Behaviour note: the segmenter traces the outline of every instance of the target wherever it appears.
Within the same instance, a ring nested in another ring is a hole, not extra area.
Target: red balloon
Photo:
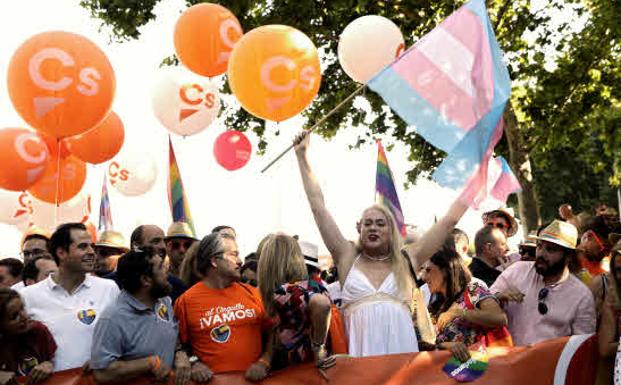
[[[98,164],[111,159],[119,152],[124,142],[124,127],[122,122],[116,113],[111,112],[99,125],[83,134],[65,139],[68,148],[71,153],[81,160],[93,164]]]
[[[217,162],[224,168],[230,171],[236,170],[244,166],[250,159],[252,147],[250,142],[246,136],[241,132],[235,130],[231,130],[223,133],[217,138],[214,144],[214,155]]]

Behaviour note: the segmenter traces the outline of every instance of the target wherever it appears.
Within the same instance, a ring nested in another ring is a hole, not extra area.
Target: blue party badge
[[[169,321],[169,312],[167,307],[164,303],[160,303],[158,306],[156,313],[160,319],[164,320],[165,321]]]
[[[454,379],[458,382],[470,382],[475,380],[484,374],[488,367],[488,356],[484,346],[482,345],[475,350],[470,350],[470,359],[463,363],[453,356],[449,360],[442,370],[450,377]]]
[[[36,357],[25,357],[18,365],[18,369],[17,371],[19,375],[24,376],[28,376],[34,367],[36,367],[39,363]]]
[[[225,324],[226,325],[221,325],[213,328],[210,333],[210,335],[213,341],[220,343],[226,343],[229,339],[231,334],[231,330],[229,326]]]
[[[88,325],[92,324],[94,321],[96,317],[96,310],[94,309],[88,309],[86,310],[80,310],[78,313],[78,318],[83,324]]]

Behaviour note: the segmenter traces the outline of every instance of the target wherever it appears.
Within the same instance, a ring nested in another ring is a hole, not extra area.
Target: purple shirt
[[[548,312],[542,316],[538,311],[538,293],[545,285],[542,276],[535,271],[534,261],[518,261],[507,268],[496,280],[490,289],[491,293],[498,293],[512,287],[522,292],[525,296],[522,303],[509,302],[504,308],[509,320],[508,328],[513,338],[514,344],[519,346],[536,343],[545,340],[565,336],[595,333],[596,326],[595,309],[593,297],[589,289],[578,279],[567,272],[557,284],[548,286],[549,292],[544,301],[548,308]]]

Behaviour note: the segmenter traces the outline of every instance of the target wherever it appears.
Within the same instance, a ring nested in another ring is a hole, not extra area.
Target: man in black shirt
[[[508,250],[505,234],[500,229],[489,226],[485,226],[476,233],[475,240],[475,247],[476,255],[469,267],[473,276],[482,280],[490,287],[496,279],[501,273],[497,268],[505,260],[505,256]]]

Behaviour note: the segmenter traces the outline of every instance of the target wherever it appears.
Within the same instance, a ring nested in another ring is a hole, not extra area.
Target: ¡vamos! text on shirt
[[[205,311],[205,315],[199,319],[200,326],[201,330],[211,327],[211,326],[230,322],[247,318],[255,318],[257,317],[255,309],[246,309],[244,305],[240,303],[227,307],[218,306]]]

